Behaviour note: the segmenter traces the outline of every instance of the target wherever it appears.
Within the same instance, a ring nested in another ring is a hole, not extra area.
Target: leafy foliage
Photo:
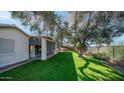
[[[103,44],[110,44],[112,41],[113,37],[121,36],[124,31],[124,12],[114,11],[69,11],[66,20],[61,17],[57,15],[56,15],[54,11],[22,11],[24,12],[18,11],[20,12],[15,11],[10,13],[12,14],[12,18],[17,19],[19,19],[22,23],[23,25],[30,26],[31,31],[35,32],[35,34],[41,35],[42,32],[44,32],[49,35],[54,36],[59,43],[60,41],[62,45],[65,39],[76,46],[76,43],[80,43],[83,50],[87,49],[87,46],[91,44],[96,44],[99,46]]]
[[[99,44],[97,45],[106,44],[110,44],[111,41],[112,43],[112,38],[116,36],[120,36],[124,31],[123,28],[124,30],[123,19],[124,19],[123,12],[118,12],[114,11],[116,12],[106,11],[90,11],[86,12],[82,11],[72,11],[74,12],[69,12],[69,16],[70,20],[68,21],[69,25],[69,29],[71,34],[72,39],[73,39],[75,46],[77,42],[81,44],[82,45],[82,49],[84,49],[85,50],[88,45],[93,44]]]
[[[11,11],[12,18],[17,19],[21,21],[23,25],[28,26],[30,26],[30,30],[34,32],[36,34],[41,34],[42,31],[51,31],[51,33],[53,33],[52,31],[54,31],[57,25],[57,18],[58,16],[52,11],[22,11],[24,12],[17,11],[13,11],[12,13]]]

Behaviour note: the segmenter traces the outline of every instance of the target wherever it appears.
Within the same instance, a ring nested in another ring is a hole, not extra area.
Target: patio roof
[[[37,37],[30,37],[29,40],[29,45],[41,45],[41,39]]]

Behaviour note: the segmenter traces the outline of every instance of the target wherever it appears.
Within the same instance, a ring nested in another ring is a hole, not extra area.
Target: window
[[[55,47],[55,42],[47,41],[47,56],[49,56],[54,55]]]
[[[55,50],[55,42],[47,41],[47,51]]]
[[[13,53],[15,49],[15,40],[12,39],[0,38],[0,54],[2,54]]]

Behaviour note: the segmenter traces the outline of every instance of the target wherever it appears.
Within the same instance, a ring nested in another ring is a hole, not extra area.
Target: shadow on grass
[[[63,52],[58,54],[53,57],[52,57],[45,61],[37,60],[30,63],[25,64],[21,66],[15,68],[1,74],[0,73],[0,77],[2,77],[1,81],[2,80],[4,80],[4,77],[10,77],[12,78],[8,80],[15,80],[20,81],[18,80],[27,81],[33,81],[31,80],[36,81],[34,80],[39,81],[74,81],[78,80],[77,75],[77,74],[74,62],[72,53],[70,52]]]
[[[88,65],[91,63],[88,61],[87,60],[83,67],[77,68],[80,70],[81,74],[78,75],[80,79],[85,80],[90,80],[88,81],[93,80],[95,79],[89,77],[85,72],[84,70],[88,68]],[[81,57],[84,59],[85,61],[85,57]]]
[[[90,81],[97,80],[116,80],[121,81],[119,80],[124,80],[124,75],[122,75],[119,73],[113,70],[107,66],[98,61],[94,59],[90,59],[85,57],[82,57],[83,59],[86,63],[82,67],[78,68],[80,70],[81,74],[79,75],[77,76],[79,76],[81,80],[86,80]],[[96,68],[94,65],[97,65]],[[92,63],[93,65],[89,65]],[[103,69],[98,68],[100,67]],[[109,69],[111,70],[106,70]]]

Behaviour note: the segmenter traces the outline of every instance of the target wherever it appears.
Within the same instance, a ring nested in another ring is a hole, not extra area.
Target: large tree
[[[56,36],[57,41],[61,43],[61,47],[63,45],[64,39],[67,39],[70,33],[68,31],[68,23],[64,21],[62,17],[61,16],[58,20],[58,25],[57,26],[56,33],[55,38]]]
[[[72,11],[74,12],[69,12],[69,16],[70,20],[67,22],[69,22],[70,32],[72,35],[71,35],[73,38],[73,40],[75,43],[74,42],[75,46],[77,42],[77,46],[79,51],[78,50],[79,54],[79,57],[81,57],[83,52],[82,50],[86,50],[87,46],[92,43],[98,43],[96,44],[105,43],[110,43],[113,37],[121,35],[124,30],[122,29],[124,29],[123,25],[124,13],[122,12],[115,12],[95,11],[96,12],[90,11],[86,12],[80,11]]]
[[[37,34],[41,35],[42,34],[40,33],[45,31],[46,33],[50,32],[49,33],[52,37],[55,31],[56,32],[56,36],[61,43],[62,43],[65,38],[72,42],[75,46],[78,46],[77,50],[78,48],[79,57],[81,57],[83,52],[86,50],[88,45],[94,43],[99,45],[103,43],[109,43],[111,42],[113,37],[118,36],[120,36],[124,31],[124,12],[108,11],[74,11],[68,12],[68,20],[64,20],[59,17],[52,11],[33,11],[19,12],[13,11],[15,12],[11,12],[13,18],[15,19],[19,19],[22,23],[23,25],[27,25],[30,26],[31,31],[35,32],[35,34]]]

